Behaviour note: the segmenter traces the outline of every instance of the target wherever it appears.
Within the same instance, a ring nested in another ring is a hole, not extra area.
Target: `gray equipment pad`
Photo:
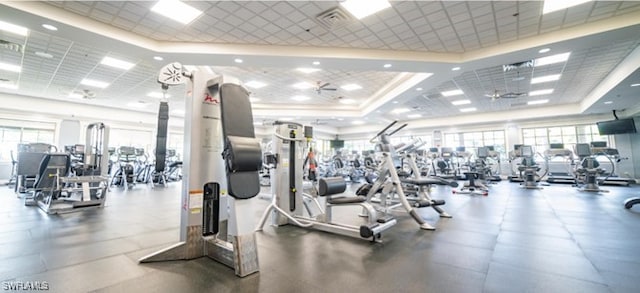
[[[343,193],[346,189],[346,183],[344,179],[340,177],[330,177],[328,178],[320,178],[318,184],[318,190],[319,188],[318,196],[326,196]]]

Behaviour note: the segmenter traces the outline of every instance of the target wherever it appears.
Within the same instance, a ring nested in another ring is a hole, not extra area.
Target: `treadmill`
[[[568,161],[572,169],[574,165],[573,156],[573,152],[570,150],[565,148],[563,143],[553,143],[549,145],[549,149],[545,151],[544,156],[547,161],[547,165],[549,169],[546,182],[551,183],[565,183],[574,184],[576,183],[575,176],[566,168],[563,171],[559,166],[558,168],[559,163],[557,158],[561,158],[564,166],[566,166]],[[553,165],[556,168],[552,168]]]
[[[615,173],[617,169],[617,163],[621,160],[618,149],[607,147],[606,141],[594,141],[590,143],[592,154],[597,157],[601,156],[606,157],[611,164],[612,168],[607,176],[599,177],[597,178],[599,185],[629,186],[630,184],[635,183],[635,179],[627,178],[620,177]]]

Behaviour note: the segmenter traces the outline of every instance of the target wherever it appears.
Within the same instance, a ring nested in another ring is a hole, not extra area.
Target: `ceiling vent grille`
[[[346,25],[355,21],[355,19],[348,12],[341,8],[341,5],[336,7],[332,8],[321,13],[316,16],[316,22],[325,28],[331,31],[342,27]]]

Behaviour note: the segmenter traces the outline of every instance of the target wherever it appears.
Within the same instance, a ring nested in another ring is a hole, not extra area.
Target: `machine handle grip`
[[[396,133],[407,126],[409,124],[404,123],[406,124],[404,124],[390,133],[388,135],[390,136]]]
[[[374,143],[374,140],[381,135],[390,128],[398,122],[397,120],[395,121],[394,121],[385,127],[384,129],[377,133],[374,137],[370,139],[370,143]]]

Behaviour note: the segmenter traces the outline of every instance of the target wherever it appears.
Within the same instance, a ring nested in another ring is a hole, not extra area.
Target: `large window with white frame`
[[[155,142],[153,139],[152,131],[148,130],[122,129],[120,128],[110,128],[109,146],[117,148],[121,146],[130,146],[138,148],[144,148],[146,153],[153,153],[153,149],[155,146]]]
[[[0,161],[5,162],[10,162],[12,159],[12,152],[15,159],[17,156],[17,145],[21,143],[43,143],[54,144],[55,134],[55,125],[52,123],[40,123],[42,128],[37,128],[39,125],[32,125],[36,127],[1,126],[0,127]]]
[[[504,157],[506,144],[505,139],[505,131],[501,130],[492,130],[488,131],[467,132],[461,133],[444,133],[444,146],[455,148],[463,145],[468,152],[474,153],[478,147],[485,146],[493,146],[495,150]]]
[[[548,149],[550,143],[563,143],[565,148],[573,151],[576,143],[589,143],[593,141],[603,141],[607,142],[607,145],[612,146],[609,136],[605,135],[600,135],[596,125],[569,125],[567,126],[544,127],[536,128],[523,128],[522,133],[523,143],[526,145],[532,145],[536,152],[542,153]]]

